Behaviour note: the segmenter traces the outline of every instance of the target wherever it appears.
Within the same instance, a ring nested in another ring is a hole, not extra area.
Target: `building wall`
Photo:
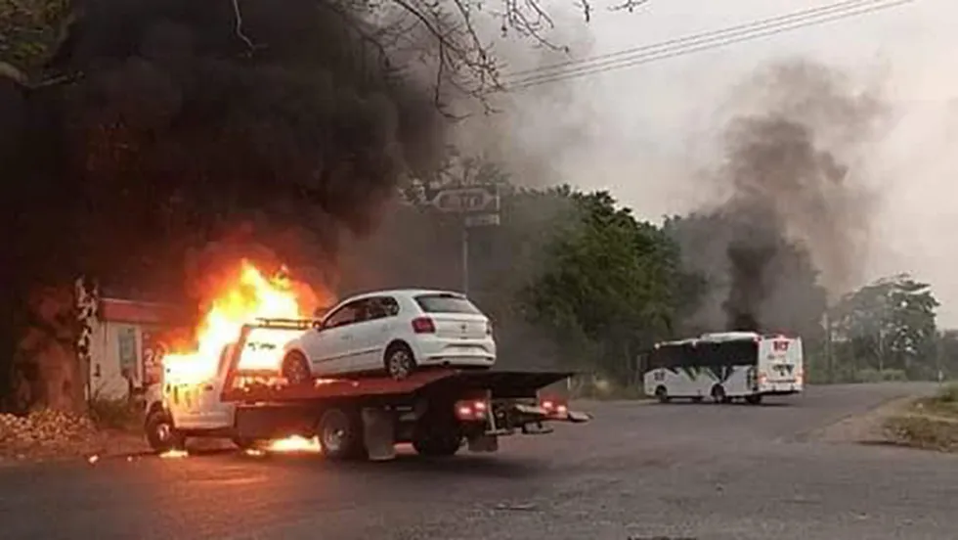
[[[159,336],[167,329],[172,327],[171,318],[155,305],[111,299],[104,299],[93,335],[91,346],[90,387],[91,397],[103,399],[121,399],[129,397],[130,391],[143,392],[150,386],[158,382],[159,362],[166,349]]]
[[[132,349],[134,373],[131,373],[134,385],[142,379],[141,370],[136,368],[140,363],[138,346],[140,330],[138,325],[106,321],[100,323],[94,332],[94,337],[91,349],[90,387],[93,398],[113,399],[126,398],[129,394],[130,385],[121,368],[121,356],[129,361],[129,341],[133,341]]]

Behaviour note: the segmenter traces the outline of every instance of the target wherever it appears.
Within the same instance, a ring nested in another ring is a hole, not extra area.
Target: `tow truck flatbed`
[[[229,381],[221,396],[222,401],[242,403],[277,403],[329,399],[364,397],[390,397],[429,393],[462,392],[488,390],[492,399],[523,398],[534,397],[539,389],[571,377],[575,373],[569,372],[480,371],[463,369],[437,368],[416,372],[402,380],[395,380],[388,377],[351,377],[316,379],[313,385],[294,387],[281,383],[271,384],[246,380],[240,375]]]
[[[455,454],[465,440],[472,451],[496,451],[499,437],[506,435],[548,433],[547,422],[584,422],[590,419],[588,414],[573,412],[560,398],[539,396],[541,389],[574,375],[570,372],[503,371],[445,368],[420,369],[399,380],[380,374],[347,376],[318,379],[309,384],[289,385],[276,370],[240,370],[240,361],[250,330],[276,328],[286,330],[308,327],[309,321],[271,321],[244,326],[236,343],[228,348],[215,377],[196,383],[184,383],[171,379],[162,383],[162,399],[149,403],[146,426],[148,440],[157,452],[184,444],[186,437],[228,437],[241,447],[250,447],[259,442],[295,435],[318,438],[324,454],[332,458],[365,458],[382,460],[394,458],[396,443],[411,442],[420,455],[443,456]]]

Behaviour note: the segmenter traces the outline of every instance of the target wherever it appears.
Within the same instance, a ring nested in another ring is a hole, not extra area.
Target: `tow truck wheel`
[[[255,448],[261,441],[257,439],[250,438],[244,437],[232,437],[231,440],[235,446],[241,450],[250,450]]]
[[[396,380],[402,380],[408,377],[416,369],[416,363],[412,352],[408,346],[402,343],[394,343],[387,348],[384,360],[385,368],[389,376]]]
[[[285,357],[282,363],[282,375],[291,386],[298,386],[306,384],[312,377],[310,366],[308,361],[304,355],[297,351],[291,351]]]
[[[148,443],[155,452],[162,453],[174,449],[180,449],[184,447],[185,443],[185,437],[175,428],[171,417],[164,411],[155,411],[150,413],[146,420],[145,427],[146,435]]]
[[[360,422],[358,418],[339,408],[330,408],[322,414],[317,427],[317,434],[324,454],[327,458],[339,460],[360,458],[364,452],[362,437],[360,430]]]
[[[417,438],[412,442],[414,448],[419,455],[430,457],[447,457],[455,455],[462,446],[462,437],[456,434],[443,434]]]

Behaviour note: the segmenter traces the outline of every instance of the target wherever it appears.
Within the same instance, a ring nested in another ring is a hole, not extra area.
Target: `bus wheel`
[[[666,388],[662,385],[658,385],[655,390],[655,396],[657,400],[661,403],[666,403],[670,401]]]
[[[752,394],[745,397],[746,403],[753,405],[759,405],[762,401],[762,394]]]
[[[727,403],[728,399],[723,386],[717,384],[712,387],[711,394],[712,398],[715,403]]]

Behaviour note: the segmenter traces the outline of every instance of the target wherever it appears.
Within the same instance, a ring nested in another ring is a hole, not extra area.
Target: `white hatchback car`
[[[286,345],[282,365],[282,375],[292,384],[301,384],[317,376],[384,372],[396,379],[404,379],[418,367],[440,365],[489,368],[496,362],[496,346],[490,320],[463,294],[449,291],[416,289],[401,289],[366,293],[348,298],[326,312],[319,323]]]

